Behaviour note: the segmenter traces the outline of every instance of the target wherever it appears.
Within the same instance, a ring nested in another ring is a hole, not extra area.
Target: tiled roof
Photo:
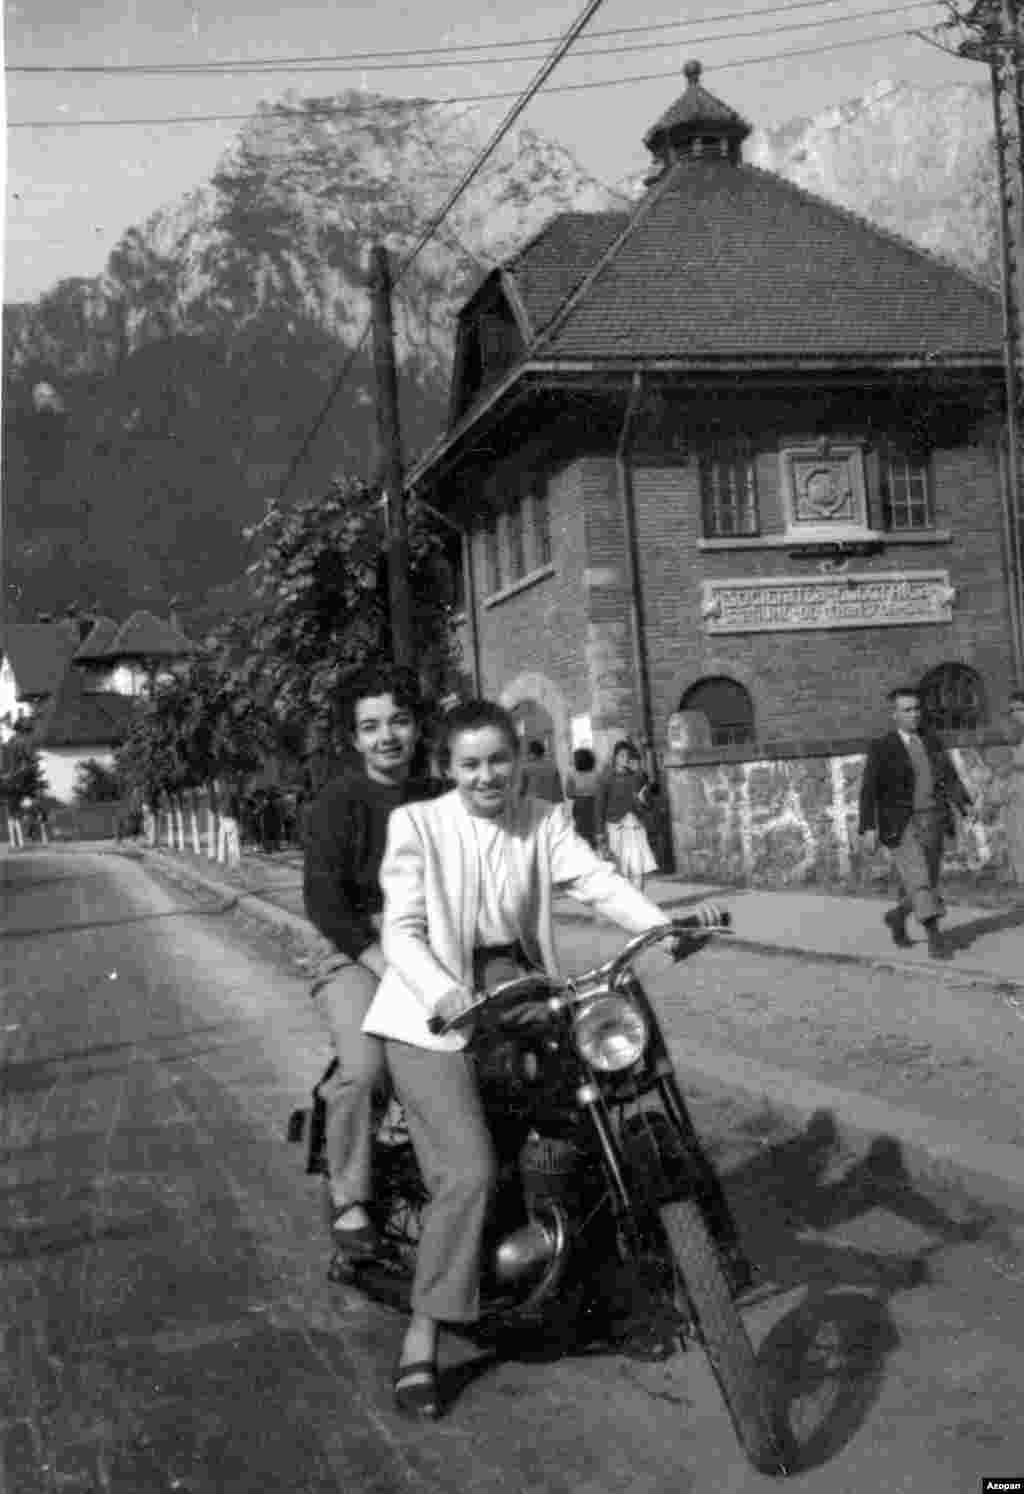
[[[502,267],[513,281],[529,320],[531,337],[538,336],[586,274],[595,266],[627,226],[630,215],[628,211],[608,211],[600,213],[567,212],[554,217]]]
[[[78,644],[77,625],[66,621],[54,623],[7,624],[0,641],[0,650],[9,661],[20,698],[32,699],[52,694],[63,678]]]
[[[140,610],[132,614],[120,628],[106,650],[107,658],[183,658],[195,653],[195,647],[176,627],[148,611]]]
[[[883,361],[961,356],[1000,361],[1001,319],[998,298],[960,271],[887,232],[767,172],[723,161],[683,160],[671,167],[635,209],[631,228],[528,354],[535,358],[744,360],[863,359]]]
[[[44,709],[33,734],[33,741],[40,747],[69,747],[84,748],[117,747],[124,741],[131,723],[135,707],[132,697],[112,692],[88,693],[84,688],[83,676],[78,670],[70,669],[60,689]]]
[[[106,651],[117,635],[119,624],[109,617],[99,617],[95,621],[90,631],[74,656],[75,662],[97,662],[106,657]]]

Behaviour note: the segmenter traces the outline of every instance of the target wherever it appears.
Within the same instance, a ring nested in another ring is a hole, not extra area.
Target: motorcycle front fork
[[[730,1260],[748,1268],[733,1215],[716,1172],[701,1145],[674,1074],[668,1073],[658,1079],[657,1092],[684,1152],[694,1195],[701,1209],[715,1245]],[[617,1224],[632,1244],[639,1240],[634,1203],[624,1169],[622,1154],[609,1112],[596,1083],[582,1086],[579,1097],[581,1104],[587,1109],[600,1145],[610,1186],[610,1195]]]

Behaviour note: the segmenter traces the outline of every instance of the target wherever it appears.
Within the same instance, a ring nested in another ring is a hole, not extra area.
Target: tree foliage
[[[73,796],[76,804],[85,805],[117,801],[121,798],[123,791],[121,778],[116,769],[100,762],[96,759],[87,759],[77,766],[73,788]]]
[[[330,749],[340,746],[338,707],[345,681],[371,661],[391,657],[387,578],[386,534],[379,491],[358,480],[336,481],[326,495],[269,513],[258,530],[263,552],[254,567],[256,609],[235,627],[231,642],[238,662],[236,678],[248,699],[275,721],[280,732],[304,731],[308,740]],[[436,692],[451,687],[459,654],[452,625],[454,594],[445,538],[424,514],[411,513],[409,526],[410,586],[413,629],[421,677]]]
[[[40,800],[45,794],[48,787],[41,765],[38,752],[26,733],[15,730],[14,734],[0,749],[0,800],[13,812],[25,799]]]
[[[162,681],[142,706],[117,757],[118,769],[126,782],[153,805],[221,780],[237,782],[260,766],[273,744],[267,722],[247,695],[227,661],[217,655],[200,657],[173,679]]]

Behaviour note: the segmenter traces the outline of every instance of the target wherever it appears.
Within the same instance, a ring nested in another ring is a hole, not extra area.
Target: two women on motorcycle
[[[383,1041],[386,1062],[430,1196],[422,1220],[410,1320],[399,1355],[394,1385],[397,1408],[415,1417],[434,1418],[441,1414],[436,1355],[441,1325],[473,1323],[478,1314],[482,1235],[497,1166],[464,1035],[440,1035],[436,1028],[470,1006],[475,991],[533,967],[558,975],[553,924],[553,897],[566,892],[632,934],[668,923],[665,913],[599,857],[575,831],[565,808],[518,795],[519,741],[514,721],[500,706],[485,700],[456,706],[445,720],[448,771],[455,788],[432,801],[401,804],[391,815],[380,876],[385,903],[380,943],[385,967],[362,1024],[362,1032]]]

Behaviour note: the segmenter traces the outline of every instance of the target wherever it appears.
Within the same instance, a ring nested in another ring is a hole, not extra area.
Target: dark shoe
[[[395,1371],[393,1387],[396,1408],[401,1414],[416,1420],[438,1420],[442,1413],[436,1364],[431,1360],[421,1360],[398,1366]]]
[[[759,1274],[756,1267],[751,1263],[741,1249],[737,1246],[723,1252],[722,1257],[726,1275],[734,1298],[744,1295],[753,1289],[758,1283]]]
[[[894,943],[899,947],[904,948],[912,947],[912,942],[906,933],[906,915],[899,909],[893,909],[886,913],[883,920],[889,929]]]
[[[928,953],[931,958],[939,960],[947,960],[951,958],[953,952],[938,929],[932,926],[928,931]]]
[[[336,1212],[332,1220],[331,1231],[332,1240],[337,1250],[348,1259],[360,1261],[374,1259],[380,1252],[382,1242],[377,1228],[371,1223],[355,1226],[345,1227],[342,1222],[347,1214],[357,1207],[366,1207],[362,1203],[357,1202],[345,1206]]]

